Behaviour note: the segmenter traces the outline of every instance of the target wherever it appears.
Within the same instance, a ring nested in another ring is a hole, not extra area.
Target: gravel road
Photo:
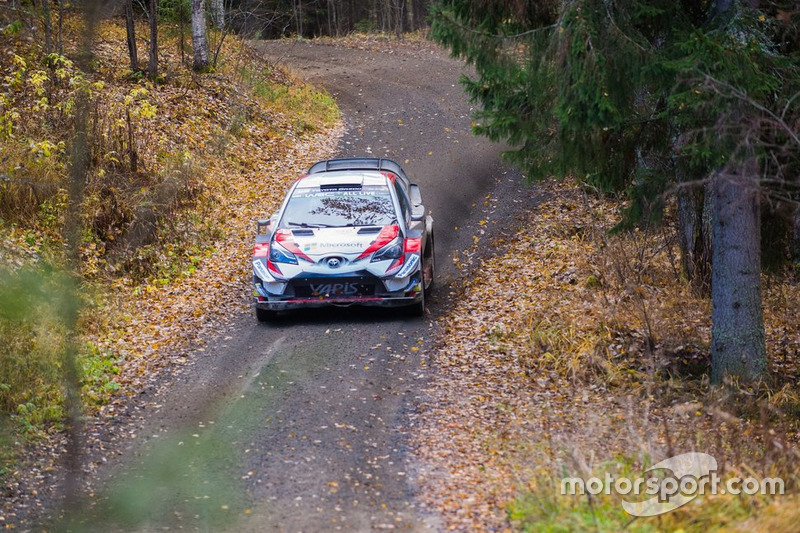
[[[174,527],[205,530],[266,531],[362,531],[381,529],[415,531],[439,529],[437,519],[415,499],[416,476],[422,474],[408,452],[408,435],[414,430],[411,416],[423,398],[436,322],[449,306],[448,281],[460,276],[451,259],[453,252],[469,247],[488,194],[502,194],[501,176],[511,176],[500,164],[500,148],[470,133],[470,108],[458,82],[463,66],[430,43],[404,43],[359,47],[279,40],[258,45],[269,62],[285,64],[299,76],[324,87],[337,99],[348,127],[339,147],[339,156],[383,156],[397,159],[420,188],[435,221],[437,252],[437,286],[425,319],[402,318],[392,310],[335,309],[293,313],[272,324],[259,324],[251,314],[239,316],[230,330],[207,342],[190,367],[174,377],[155,395],[134,447],[115,476],[121,482],[115,497],[118,517],[151,515],[147,528]]]

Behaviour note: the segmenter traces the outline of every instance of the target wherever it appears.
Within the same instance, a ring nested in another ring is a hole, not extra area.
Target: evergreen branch
[[[504,41],[518,39],[525,36],[534,34],[538,33],[542,31],[554,29],[560,26],[560,22],[558,22],[547,26],[546,26],[526,31],[521,33],[505,36],[495,36],[496,38],[500,38]]]
[[[790,107],[793,101],[799,96],[800,96],[800,92],[798,92],[793,95],[787,102],[781,114],[781,120],[784,120],[784,118]]]
[[[543,31],[555,29],[561,25],[561,20],[553,24],[525,31],[517,34],[507,35],[497,35],[474,29],[466,26],[452,18],[451,16],[443,11],[441,11],[440,16],[450,24],[456,27],[463,32],[470,33],[486,39],[492,39],[502,41],[507,41],[517,39],[529,35],[535,34]]]
[[[608,15],[608,19],[613,27],[618,31],[620,35],[630,42],[641,51],[646,53],[647,49],[645,48],[630,37],[624,32],[620,28],[615,21],[610,11],[609,2],[604,2],[607,15]]]
[[[767,107],[751,98],[745,93],[739,89],[724,81],[719,80],[708,74],[704,74],[704,78],[710,88],[720,96],[731,96],[749,104],[756,109],[764,113],[775,121],[781,129],[785,131],[792,140],[800,147],[800,138],[786,122],[782,117],[780,117]],[[730,91],[727,95],[720,90],[720,86]]]

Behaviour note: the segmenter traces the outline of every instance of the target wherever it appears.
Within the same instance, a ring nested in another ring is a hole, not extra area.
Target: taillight
[[[270,248],[269,243],[256,243],[254,246],[253,257],[268,257]]]

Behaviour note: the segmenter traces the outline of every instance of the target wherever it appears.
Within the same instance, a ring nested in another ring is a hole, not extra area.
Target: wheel
[[[429,271],[426,290],[429,292],[433,289],[434,285],[435,275],[435,242],[433,233],[431,234],[430,251],[429,255],[425,257],[425,263],[424,265]],[[423,270],[423,279],[425,278],[424,269]]]
[[[276,311],[258,308],[256,306],[255,311],[256,318],[260,322],[266,322],[274,320],[278,316]]]

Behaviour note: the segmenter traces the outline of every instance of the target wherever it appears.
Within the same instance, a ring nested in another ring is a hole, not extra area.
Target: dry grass
[[[467,282],[452,315],[444,320],[446,336],[435,359],[442,371],[434,382],[417,447],[429,474],[423,484],[430,503],[442,511],[448,526],[460,530],[492,530],[508,527],[537,531],[599,530],[682,531],[733,528],[771,512],[788,513],[776,523],[790,523],[793,507],[778,505],[781,498],[717,496],[660,517],[632,521],[615,497],[564,497],[556,492],[562,476],[613,473],[639,474],[656,462],[681,452],[702,451],[717,457],[721,475],[783,476],[788,492],[795,493],[800,473],[797,465],[798,411],[796,343],[798,289],[791,278],[773,275],[765,279],[765,320],[773,381],[754,388],[731,386],[714,392],[708,384],[710,321],[710,303],[686,286],[676,265],[677,249],[671,234],[662,229],[610,236],[608,230],[616,224],[619,204],[590,195],[571,184],[547,183],[542,186],[548,200],[530,213],[530,221],[500,256],[490,258],[479,268],[482,275]],[[464,454],[442,454],[457,441]],[[471,487],[463,498],[452,498],[466,486]]]

